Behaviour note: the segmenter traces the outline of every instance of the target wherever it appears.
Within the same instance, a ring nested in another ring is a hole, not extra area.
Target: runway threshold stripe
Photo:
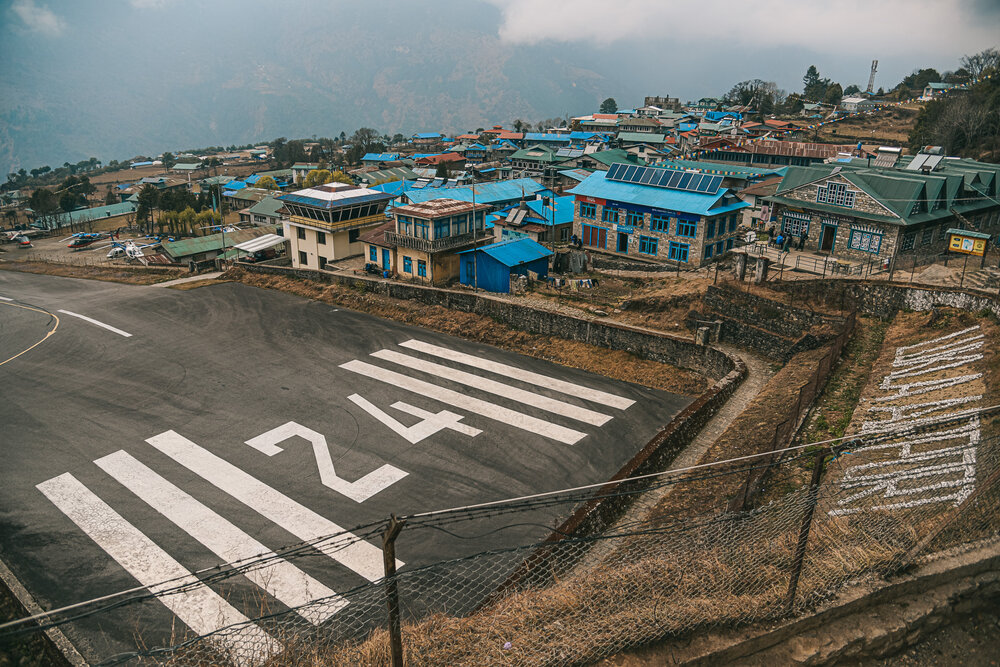
[[[340,365],[340,367],[370,378],[398,387],[483,416],[523,430],[541,435],[572,446],[587,434],[500,406],[424,381],[358,360],[353,360]]]
[[[348,532],[338,525],[272,488],[228,462],[173,431],[167,431],[146,440],[153,447],[300,539],[307,541],[343,533],[337,540],[318,546],[317,549],[371,582],[384,577],[383,555],[380,549]],[[397,567],[403,566],[403,562],[397,561]]]
[[[574,405],[467,372],[393,351],[385,349],[372,353],[371,356],[398,364],[405,367],[459,383],[524,404],[530,405],[543,410],[593,425],[600,426],[611,420],[610,416],[582,407]]]
[[[513,366],[416,340],[409,340],[399,344],[403,347],[459,363],[562,393],[623,410],[633,405],[635,401],[627,398],[537,373]]]
[[[43,494],[118,563],[153,594],[183,586],[189,586],[182,592],[169,593],[158,599],[195,633],[202,635],[213,633],[234,624],[248,623],[236,629],[211,636],[236,664],[250,667],[261,663],[281,651],[281,645],[199,580],[144,534],[117,513],[68,472],[37,485]]]
[[[0,300],[5,301],[13,301],[14,299],[6,297],[0,296]]]
[[[264,565],[252,566],[244,572],[245,576],[269,594],[291,608],[297,608],[323,598],[330,598],[329,603],[296,609],[297,613],[310,622],[317,625],[328,619],[348,604],[332,590],[290,563],[277,557],[262,544],[124,451],[118,451],[95,461],[96,465],[227,563],[256,558],[267,559]]]
[[[86,316],[70,311],[60,309],[58,312],[75,317],[118,334],[124,337],[131,337],[132,334],[107,324]]]

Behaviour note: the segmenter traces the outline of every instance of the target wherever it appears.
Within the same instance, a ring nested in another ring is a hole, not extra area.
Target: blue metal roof
[[[227,190],[238,190],[246,188],[247,184],[245,182],[237,180],[233,180],[223,186]]]
[[[443,136],[439,133],[431,132],[425,133],[417,133],[413,135],[413,138],[426,139],[436,138],[440,138]]]
[[[740,201],[727,205],[719,205],[728,189],[720,189],[714,194],[705,194],[606,180],[606,172],[598,171],[567,192],[574,195],[592,197],[648,207],[702,215],[715,215],[750,207],[748,203]]]
[[[533,133],[529,132],[524,134],[524,139],[526,142],[539,141],[545,141],[568,142],[572,141],[570,135],[551,133]]]
[[[249,185],[255,184],[261,177],[259,174],[254,174],[245,178],[244,182]]]
[[[507,267],[513,267],[547,257],[554,253],[530,238],[520,238],[500,242],[474,249],[465,251],[459,254],[478,252],[483,252]]]
[[[548,226],[553,226],[553,213],[551,208],[543,207],[543,201],[536,199],[524,202],[532,214],[526,216],[525,221]],[[559,197],[554,197],[555,207],[554,224],[559,225],[573,222],[575,197],[568,195]],[[493,220],[505,218],[508,212],[517,207],[520,203],[510,205],[491,215],[489,219]]]
[[[522,178],[504,181],[495,181],[475,185],[475,199],[477,203],[490,204],[520,199],[522,195],[527,198],[539,193],[549,192],[546,188],[530,178]],[[472,186],[448,188],[445,194],[437,189],[429,189],[407,190],[406,195],[411,203],[419,203],[445,196],[449,198],[461,201],[472,201]]]
[[[363,161],[368,161],[389,162],[399,160],[399,153],[367,153],[360,159]]]

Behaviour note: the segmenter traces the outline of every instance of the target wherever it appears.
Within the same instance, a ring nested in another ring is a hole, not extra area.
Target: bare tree
[[[987,71],[1000,68],[1000,50],[993,48],[989,48],[976,54],[964,56],[960,61],[962,67],[967,71],[974,80],[980,78],[981,75]]]

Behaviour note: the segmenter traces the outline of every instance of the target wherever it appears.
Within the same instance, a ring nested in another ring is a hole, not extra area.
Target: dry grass
[[[149,270],[137,267],[113,266],[104,267],[86,266],[41,262],[7,261],[0,261],[0,270],[16,271],[30,273],[76,278],[89,279],[139,285],[150,285],[190,275],[186,269],[168,270],[161,269]]]
[[[223,275],[222,279],[231,279],[260,288],[275,289],[393,320],[492,345],[526,355],[585,370],[616,379],[674,393],[692,396],[700,394],[710,386],[710,381],[697,373],[665,364],[642,359],[632,354],[544,335],[537,335],[514,329],[483,316],[415,302],[395,299],[335,284],[329,285],[290,277],[251,273],[236,269]]]
[[[184,291],[191,290],[203,287],[230,282],[233,281],[222,279],[208,279],[191,281],[168,286],[168,289],[172,289]]]

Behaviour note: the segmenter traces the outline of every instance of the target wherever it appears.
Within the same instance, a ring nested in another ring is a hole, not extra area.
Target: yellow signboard
[[[957,234],[951,234],[949,242],[949,251],[980,256],[984,256],[986,245],[986,239],[973,238]]]

